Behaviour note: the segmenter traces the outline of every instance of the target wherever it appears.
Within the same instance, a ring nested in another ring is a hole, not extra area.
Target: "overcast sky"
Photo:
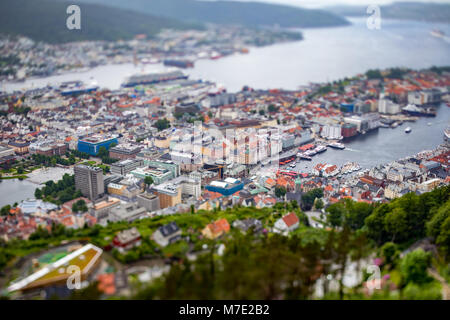
[[[437,0],[431,1],[409,0],[398,0],[394,1],[390,0],[240,0],[243,1],[247,1],[266,2],[282,4],[293,5],[304,7],[315,8],[333,5],[347,4],[348,5],[361,5],[376,4],[380,5],[389,4],[393,2],[425,2],[446,3],[450,4],[450,0]]]

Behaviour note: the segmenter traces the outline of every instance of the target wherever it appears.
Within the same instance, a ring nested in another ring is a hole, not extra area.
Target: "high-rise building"
[[[75,184],[76,190],[80,190],[84,196],[89,198],[92,202],[93,201],[101,197],[104,193],[104,189],[103,172],[101,168],[88,166],[84,165],[78,165],[74,167],[75,179]]]

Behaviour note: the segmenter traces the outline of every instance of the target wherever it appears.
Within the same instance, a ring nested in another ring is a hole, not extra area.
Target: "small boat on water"
[[[321,153],[326,151],[328,149],[324,146],[321,145],[317,147],[316,146],[315,151],[317,153]]]
[[[443,31],[436,29],[435,29],[431,31],[430,34],[431,35],[434,37],[441,38],[442,38],[446,35],[445,34]]]
[[[405,133],[409,133],[413,130],[409,127],[408,127],[405,129]]]
[[[430,122],[426,124],[429,126],[431,126],[433,124]]]
[[[332,148],[341,150],[345,149],[345,145],[341,143],[337,142],[334,142],[327,145]]]
[[[302,160],[312,161],[312,157],[311,157],[308,155],[304,153],[297,154],[297,156]]]

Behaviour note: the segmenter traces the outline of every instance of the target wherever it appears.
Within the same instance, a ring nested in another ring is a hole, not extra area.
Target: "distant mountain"
[[[394,3],[390,5],[381,6],[381,18],[420,21],[433,22],[450,23],[450,4],[405,2]],[[352,17],[367,16],[366,10],[368,6],[335,6],[331,7],[328,7],[327,10],[343,16]]]
[[[87,40],[113,40],[133,38],[137,34],[145,34],[152,37],[163,28],[185,29],[190,28],[200,28],[200,24],[181,22],[171,18],[162,17],[126,10],[109,7],[97,4],[81,4],[81,30],[68,30],[66,26],[66,20],[69,15],[66,12],[67,7],[75,2],[70,2],[51,0],[0,0],[0,33],[14,35],[24,35],[33,39],[53,43]]]
[[[322,27],[341,26],[350,24],[347,20],[335,14],[322,10],[318,10],[304,9],[290,6],[253,2],[223,1],[172,0],[81,0],[82,2],[103,4],[116,7],[169,17],[181,20],[223,24],[236,24],[248,26],[272,26],[277,25],[281,27],[297,27],[301,28],[314,27]]]

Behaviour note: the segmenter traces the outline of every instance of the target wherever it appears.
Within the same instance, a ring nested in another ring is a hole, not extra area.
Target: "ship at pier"
[[[158,72],[143,74],[138,74],[127,77],[122,86],[125,87],[133,87],[137,85],[153,84],[170,81],[182,79],[186,79],[189,77],[180,71],[169,71],[167,72]]]
[[[416,105],[410,104],[405,107],[402,110],[403,113],[412,116],[418,116],[435,117],[436,115],[436,111],[435,109],[430,107],[426,108],[418,107]]]

